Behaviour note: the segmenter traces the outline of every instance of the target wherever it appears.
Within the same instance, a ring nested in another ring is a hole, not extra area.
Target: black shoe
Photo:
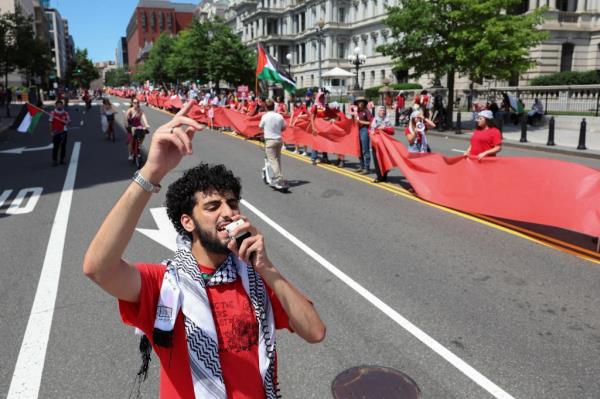
[[[372,182],[374,183],[387,182],[387,178],[383,177],[381,178],[375,178]]]
[[[65,164],[65,161],[64,160],[60,160],[60,164],[63,165]]]
[[[332,163],[332,165],[339,166],[340,162],[340,160],[338,159],[336,160],[330,163]]]
[[[364,169],[360,168],[359,168],[355,170],[356,173],[361,174],[363,173]]]

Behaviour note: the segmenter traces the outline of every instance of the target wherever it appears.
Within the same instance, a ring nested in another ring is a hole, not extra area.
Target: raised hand
[[[178,165],[184,155],[188,155],[192,154],[192,139],[195,132],[202,130],[206,127],[186,116],[196,101],[189,101],[185,105],[169,122],[159,127],[153,134],[147,160],[141,172],[143,176],[156,184],[171,170]]]

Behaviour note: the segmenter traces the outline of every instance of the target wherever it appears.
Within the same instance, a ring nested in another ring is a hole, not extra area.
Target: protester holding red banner
[[[294,127],[300,118],[308,118],[308,111],[306,106],[299,97],[294,104],[292,114],[289,123],[289,127]],[[301,145],[296,145],[293,152],[297,154],[301,152],[301,155],[308,155],[307,148],[301,149]]]
[[[359,129],[360,144],[361,148],[360,166],[355,172],[365,175],[369,173],[370,167],[370,152],[371,148],[369,134],[369,127],[373,118],[372,115],[366,107],[368,101],[364,98],[359,98],[354,102],[357,106],[356,115],[358,121]]]
[[[496,156],[497,153],[501,151],[502,139],[501,133],[494,124],[492,111],[486,110],[477,113],[477,126],[472,135],[470,145],[463,155],[466,157],[476,157],[480,160],[487,156]]]
[[[280,114],[285,115],[287,114],[287,108],[285,104],[285,103],[280,96],[277,96],[275,100],[275,105],[276,103],[275,110],[276,112]]]
[[[378,107],[376,116],[373,119],[370,127],[371,131],[372,143],[377,139],[375,136],[384,133],[382,134],[394,135],[394,129],[391,122],[388,118],[386,108],[383,106]],[[382,171],[379,164],[375,148],[372,149],[375,172],[377,177],[373,181],[374,183],[387,182],[387,171]]]

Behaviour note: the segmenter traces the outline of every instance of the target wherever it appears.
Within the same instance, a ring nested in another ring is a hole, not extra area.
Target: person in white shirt
[[[274,111],[274,102],[269,99],[266,102],[267,113],[263,114],[259,123],[259,127],[264,131],[265,149],[267,158],[273,171],[272,185],[277,189],[282,189],[286,187],[281,171],[281,152],[283,144],[282,141],[282,132],[285,128],[286,124],[282,115]]]

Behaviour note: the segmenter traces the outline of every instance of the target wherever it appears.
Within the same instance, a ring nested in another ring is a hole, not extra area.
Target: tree
[[[77,48],[75,53],[72,66],[68,73],[67,78],[68,82],[75,84],[83,88],[89,88],[91,82],[94,80],[99,78],[99,72],[88,57],[88,53],[87,49],[81,49]]]
[[[417,77],[429,73],[438,77],[447,75],[448,103],[447,121],[451,126],[454,101],[454,82],[456,73],[468,76],[473,80],[486,78],[509,79],[526,71],[536,63],[529,56],[529,50],[546,38],[547,34],[536,29],[543,21],[542,13],[547,9],[541,8],[527,14],[513,15],[511,11],[519,4],[521,0],[438,0],[434,1],[412,0],[399,0],[398,6],[388,8],[388,16],[384,22],[391,30],[392,42],[378,47],[378,51],[393,58],[396,69],[410,70],[410,77]]]
[[[221,80],[225,81],[234,85],[238,85],[242,83],[250,84],[254,77],[255,61],[255,55],[242,43],[240,39],[229,27],[219,20],[208,23],[209,35],[213,37],[210,42],[206,56],[206,60],[208,73],[207,77],[218,85]]]
[[[155,82],[160,83],[165,83],[171,81],[172,77],[169,73],[167,66],[166,60],[168,60],[172,52],[174,39],[164,32],[155,41],[143,66],[143,70],[145,75]]]
[[[113,87],[117,87],[129,85],[131,81],[130,72],[125,68],[116,68],[118,69],[113,69],[106,72],[105,77],[105,85]]]

